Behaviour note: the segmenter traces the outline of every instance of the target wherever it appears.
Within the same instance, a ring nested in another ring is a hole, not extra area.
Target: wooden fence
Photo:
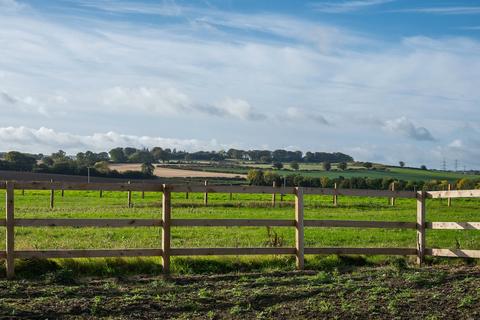
[[[426,214],[425,205],[427,198],[441,198],[480,197],[480,190],[416,192],[407,191],[287,187],[232,186],[198,185],[125,184],[46,182],[21,182],[9,181],[0,183],[0,189],[6,189],[6,218],[0,220],[0,226],[6,226],[6,251],[0,251],[0,257],[6,260],[7,278],[14,277],[14,259],[31,258],[60,258],[107,257],[162,256],[164,273],[169,273],[171,256],[222,255],[296,255],[296,269],[304,269],[304,254],[354,254],[377,255],[417,255],[417,263],[422,264],[426,255],[449,257],[467,257],[480,258],[480,250],[458,250],[427,248],[425,241],[425,229],[480,229],[480,222],[426,222]],[[14,209],[14,189],[25,190],[71,190],[95,190],[128,192],[130,200],[132,191],[149,192],[162,192],[162,219],[16,219]],[[162,240],[160,248],[137,249],[86,249],[64,250],[14,250],[14,229],[16,227],[108,227],[112,228],[129,227],[160,227],[162,231]],[[290,194],[295,196],[295,219],[281,219],[171,219],[171,192],[194,193],[220,193],[275,194]],[[403,198],[417,199],[417,222],[411,222],[330,220],[304,220],[304,195],[329,195],[336,199],[340,196]],[[230,226],[254,226],[291,227],[295,228],[295,247],[227,248],[171,248],[171,227],[186,227],[201,226],[205,227]],[[388,248],[324,247],[318,248],[304,247],[304,227],[338,228],[385,228],[417,230],[417,248]]]

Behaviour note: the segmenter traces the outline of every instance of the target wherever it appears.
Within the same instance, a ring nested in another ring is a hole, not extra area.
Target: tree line
[[[336,178],[320,177],[310,177],[299,174],[292,174],[281,176],[276,172],[269,170],[265,171],[260,169],[250,169],[247,175],[247,179],[250,185],[272,186],[275,181],[275,186],[289,186],[312,187],[333,188],[336,184],[337,188],[348,189],[363,189],[388,190],[393,182],[395,185],[395,190],[413,191],[424,190],[434,191],[437,190],[447,190],[449,181],[445,180],[416,181],[408,180],[410,181],[396,179],[388,177],[380,178],[358,177],[345,178],[341,176]],[[461,178],[452,184],[453,188],[458,190],[475,189],[480,189],[480,179]]]
[[[115,178],[140,179],[147,179],[153,177],[154,166],[148,162],[142,163],[141,171],[126,171],[121,173],[115,170],[109,169],[110,158],[107,152],[95,153],[90,151],[77,153],[74,157],[67,155],[64,151],[60,150],[47,156],[43,155],[35,155],[23,153],[15,151],[8,152],[3,155],[4,160],[0,160],[0,170],[7,170],[24,171],[38,173],[49,173],[75,175],[87,175],[89,171],[91,176]]]

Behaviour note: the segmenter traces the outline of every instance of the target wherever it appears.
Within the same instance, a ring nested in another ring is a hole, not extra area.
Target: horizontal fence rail
[[[304,254],[311,254],[408,255],[417,256],[417,261],[421,264],[426,256],[480,258],[480,250],[443,249],[427,248],[425,242],[425,229],[472,230],[480,230],[480,222],[426,222],[425,202],[427,198],[443,198],[480,197],[480,190],[434,191],[424,192],[396,191],[394,186],[387,190],[342,189],[287,187],[210,185],[206,182],[202,185],[170,185],[151,183],[81,183],[59,182],[24,182],[8,181],[0,183],[0,189],[6,189],[6,219],[0,219],[0,226],[6,228],[6,250],[0,252],[0,258],[6,260],[7,278],[14,277],[14,260],[29,258],[82,258],[105,257],[142,257],[155,256],[162,257],[164,272],[169,272],[170,256],[225,255],[295,255],[297,269],[304,269]],[[102,219],[98,218],[86,219],[45,218],[38,219],[14,218],[14,189],[25,190],[51,190],[51,207],[53,208],[55,190],[69,190],[128,192],[128,204],[131,208],[131,192],[158,192],[162,192],[162,210],[160,219]],[[90,227],[113,228],[140,227],[161,227],[162,239],[160,248],[108,249],[68,249],[46,250],[14,250],[14,227]],[[232,193],[261,194],[272,194],[272,203],[275,207],[275,194],[285,195],[290,194],[295,196],[295,219],[171,219],[171,192],[185,192],[187,197],[189,193],[204,193],[204,203],[208,205],[208,193],[229,193],[232,200]],[[304,195],[326,195],[334,197],[334,205],[337,205],[338,196],[387,197],[393,206],[396,198],[417,199],[417,222],[381,221],[326,220],[316,220],[304,219]],[[295,247],[225,248],[171,248],[171,227],[295,227]],[[377,228],[408,229],[417,230],[417,248],[382,248],[332,247],[320,248],[304,247],[304,228]]]

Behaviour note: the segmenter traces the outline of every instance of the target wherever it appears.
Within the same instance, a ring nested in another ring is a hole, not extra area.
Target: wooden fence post
[[[426,195],[425,191],[418,191],[417,194],[417,223],[416,227],[417,231],[417,264],[422,265],[424,261],[425,251],[425,230],[426,208],[425,203],[426,199]]]
[[[52,186],[50,194],[50,208],[53,209],[54,207],[54,198],[55,194],[54,191],[53,186]],[[52,179],[51,180],[52,185],[54,181],[53,179]]]
[[[447,202],[447,206],[450,207],[451,207],[451,197],[448,197]],[[451,185],[449,182],[448,187],[448,191],[451,191]]]
[[[390,204],[391,206],[395,206],[395,199],[396,201],[395,197],[392,196],[390,199]],[[393,191],[395,191],[395,182],[392,182],[390,186],[390,190]]]
[[[6,186],[6,274],[9,279],[13,278],[15,274],[14,265],[14,203],[14,186],[13,182],[6,181]]]
[[[187,190],[185,193],[185,199],[189,199],[189,193]],[[189,186],[189,182],[187,182],[187,186]]]
[[[99,193],[99,197],[102,198],[103,196],[103,190],[100,190]]]
[[[208,193],[207,188],[208,184],[208,180],[205,180],[205,186],[204,201],[204,205],[207,206],[208,206]]]
[[[272,194],[272,207],[274,208],[276,205],[276,195],[275,190]],[[272,185],[274,189],[276,187],[276,183],[274,180]]]
[[[62,199],[64,196],[64,190],[62,187],[61,194]]]
[[[162,208],[162,249],[163,273],[170,273],[170,231],[171,209],[171,193],[167,185],[163,184]]]
[[[303,188],[299,187],[296,187],[295,200],[295,234],[296,256],[296,267],[299,271],[304,269],[304,213],[303,192]]]
[[[131,208],[132,206],[132,191],[130,190],[128,190],[127,197],[128,207]],[[130,180],[129,182],[128,180],[128,184],[131,184]]]
[[[22,196],[26,195],[25,194],[25,189],[22,189]]]
[[[145,198],[145,193],[146,192],[142,191],[141,196],[142,200],[143,199]]]
[[[334,183],[334,190],[333,201],[333,205],[336,206],[338,205],[338,201],[337,188],[337,183]]]

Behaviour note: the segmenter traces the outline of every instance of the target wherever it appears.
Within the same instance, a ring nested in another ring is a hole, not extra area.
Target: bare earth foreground
[[[419,268],[413,267],[389,266],[385,267],[358,267],[348,271],[286,272],[187,276],[181,275],[164,278],[160,276],[115,278],[84,278],[80,280],[68,273],[46,274],[39,280],[0,280],[0,318],[26,317],[37,318],[72,318],[181,319],[382,319],[478,319],[480,315],[480,270],[478,266],[466,267],[439,266]]]
[[[194,177],[217,178],[228,178],[245,177],[245,174],[220,173],[216,172],[201,171],[191,170],[177,169],[160,167],[156,167],[154,173],[157,177],[172,178],[190,178]],[[133,171],[140,171],[141,167],[141,164],[111,164],[109,169],[116,170],[122,172],[130,170]]]

